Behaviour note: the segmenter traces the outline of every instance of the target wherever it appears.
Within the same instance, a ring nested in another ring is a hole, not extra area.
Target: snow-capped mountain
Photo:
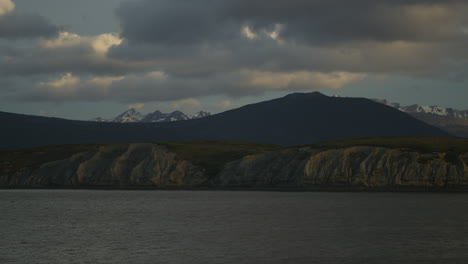
[[[110,121],[110,122],[123,123],[131,123],[140,122],[144,117],[143,115],[134,109],[133,108],[126,111],[119,115],[115,118]]]
[[[108,120],[101,118],[97,118],[90,120],[97,122],[105,122],[128,123],[135,123],[139,122],[142,123],[165,122],[170,122],[186,120],[202,118],[203,117],[210,116],[211,114],[207,112],[201,111],[194,114],[187,115],[180,111],[174,111],[170,113],[164,113],[158,110],[148,114],[144,115],[140,113],[134,109],[129,109],[116,117],[116,118]]]
[[[147,123],[156,122],[169,122],[185,120],[191,119],[189,117],[180,111],[176,111],[169,113],[163,113],[158,110],[154,112],[148,114],[140,121],[143,122]]]
[[[167,115],[168,114],[163,113],[158,110],[152,113],[147,114],[141,121],[142,122],[163,122],[165,119]]]
[[[211,115],[211,113],[203,111],[200,111],[194,114],[188,115],[188,119],[196,119],[206,117]]]
[[[448,108],[439,106],[435,106],[415,105],[410,105],[412,106],[401,107],[402,111],[410,113],[422,113],[431,114],[449,117],[456,118],[468,118],[468,110],[457,110],[452,108]]]
[[[421,105],[417,104],[408,106],[402,106],[397,103],[388,102],[387,100],[378,99],[374,99],[374,101],[399,109],[401,111],[412,114],[416,113],[429,114],[448,117],[453,118],[459,118],[468,119],[468,110],[457,110],[452,108],[448,108],[440,106],[431,106]]]

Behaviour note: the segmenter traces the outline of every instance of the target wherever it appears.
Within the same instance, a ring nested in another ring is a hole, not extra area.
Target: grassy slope
[[[367,138],[362,138],[348,139],[314,144],[309,146],[313,147],[328,148],[339,148],[353,146],[375,146],[393,148],[405,148],[412,149],[423,152],[451,152],[464,153],[468,152],[468,139],[459,138],[437,137],[371,137]]]
[[[100,145],[63,145],[59,146],[51,146],[20,150],[12,151],[0,151],[0,172],[15,171],[22,168],[33,168],[31,169],[39,168],[42,164],[53,161],[65,159],[70,157],[74,154],[97,149]]]

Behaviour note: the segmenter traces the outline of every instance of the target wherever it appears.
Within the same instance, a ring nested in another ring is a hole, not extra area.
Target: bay
[[[236,191],[146,191],[54,190],[0,190],[0,263],[467,263],[468,254],[468,194],[458,193],[371,193],[349,192],[258,192]]]

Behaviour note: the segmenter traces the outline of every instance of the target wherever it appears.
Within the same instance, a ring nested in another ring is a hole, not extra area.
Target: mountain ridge
[[[403,112],[407,113],[416,118],[424,122],[429,124],[440,128],[450,133],[459,137],[468,137],[468,110],[459,110],[452,108],[448,108],[440,106],[435,105],[429,106],[425,105],[415,104],[408,106],[402,106],[398,103],[390,102],[384,99],[372,99],[375,101],[381,103],[399,110]]]
[[[0,130],[0,149],[10,149],[27,148],[39,146],[69,144],[90,144],[156,142],[202,140],[234,140],[291,146],[326,141],[360,137],[381,136],[450,136],[450,134],[416,119],[409,115],[391,107],[363,98],[342,98],[330,97],[317,93],[297,93],[278,98],[245,106],[202,118],[174,122],[136,123],[91,122],[11,114],[12,113],[0,113],[0,123],[8,124],[8,129]]]
[[[203,111],[200,111],[193,114],[186,114],[181,111],[177,110],[169,113],[164,113],[158,110],[147,114],[146,115],[142,114],[135,109],[131,108],[111,119],[105,119],[100,117],[94,118],[88,121],[101,122],[124,123],[144,123],[167,122],[173,122],[194,119],[206,117],[211,115],[211,113]]]
[[[415,113],[432,114],[436,115],[449,117],[454,118],[459,118],[468,119],[468,110],[460,110],[452,108],[435,105],[428,105],[414,104],[407,106],[402,106],[400,103],[390,102],[384,99],[371,99],[380,103],[393,107],[401,111],[408,113]]]

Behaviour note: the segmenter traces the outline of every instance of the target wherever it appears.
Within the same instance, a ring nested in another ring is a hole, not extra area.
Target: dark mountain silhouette
[[[331,140],[360,137],[379,136],[450,136],[448,133],[429,125],[393,108],[368,99],[329,97],[317,92],[312,93],[294,93],[281,98],[249,105],[200,119],[165,123],[134,123],[126,124],[76,121],[5,113],[0,113],[0,123],[5,125],[0,132],[0,149],[12,149],[47,145],[96,143],[115,143],[202,140],[237,140],[270,143],[285,145],[298,145]]]
[[[348,138],[375,136],[446,136],[450,134],[416,119],[410,115],[368,99],[360,98],[349,98],[329,97],[317,92],[311,93],[299,93],[291,94],[281,98],[249,105],[222,113],[197,120],[192,120],[188,123],[178,123],[181,125],[186,124],[197,135],[192,135],[201,139],[205,138],[216,139],[237,139],[257,142],[274,143],[284,145],[294,145]]]

